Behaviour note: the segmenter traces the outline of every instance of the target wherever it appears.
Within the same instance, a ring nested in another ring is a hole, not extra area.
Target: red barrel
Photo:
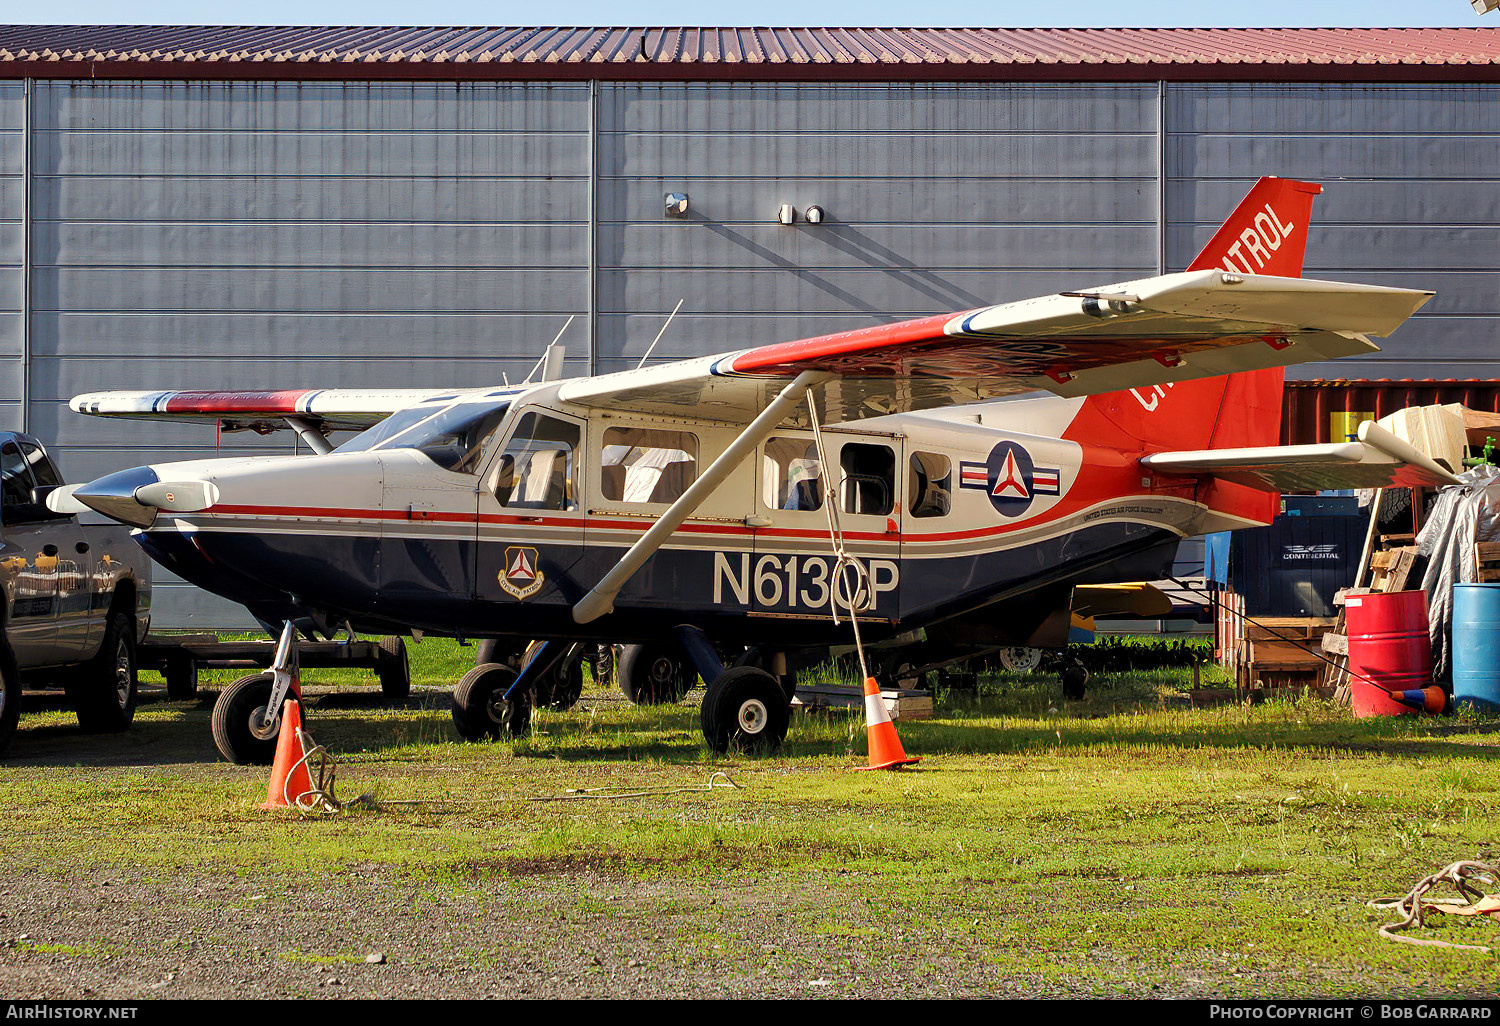
[[[1386,692],[1424,689],[1432,684],[1432,656],[1428,628],[1426,593],[1419,590],[1349,596],[1345,602],[1352,707],[1356,717],[1408,714],[1415,711],[1391,699]]]

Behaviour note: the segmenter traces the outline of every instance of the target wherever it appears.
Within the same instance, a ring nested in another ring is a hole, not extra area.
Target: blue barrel
[[[1453,692],[1455,703],[1464,703],[1492,712],[1500,712],[1500,583],[1462,583],[1454,585],[1452,633]]]

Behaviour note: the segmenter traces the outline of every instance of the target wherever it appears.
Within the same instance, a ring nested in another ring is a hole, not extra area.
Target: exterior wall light
[[[817,224],[822,223],[825,217],[825,211],[821,206],[815,205],[811,205],[806,208],[803,215],[806,222],[810,224]]]
[[[686,218],[689,208],[689,196],[684,193],[673,192],[665,195],[664,200],[664,215],[669,218]]]
[[[792,225],[796,222],[797,216],[796,208],[792,204],[784,203],[778,208],[777,215],[777,219],[780,224],[788,226]]]

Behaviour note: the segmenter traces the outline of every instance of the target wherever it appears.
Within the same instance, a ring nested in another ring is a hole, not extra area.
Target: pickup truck
[[[76,516],[49,511],[45,497],[63,482],[41,443],[27,434],[0,430],[0,583],[3,587],[3,642],[0,646],[0,753],[8,746],[18,726],[21,684],[63,686],[84,731],[98,733],[124,730],[132,723],[136,700],[136,646],[147,630],[151,597],[149,560],[124,526],[82,525]]]

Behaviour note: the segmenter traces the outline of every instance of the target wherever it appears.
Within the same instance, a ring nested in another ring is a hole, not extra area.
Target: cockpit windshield
[[[335,452],[349,452],[405,448],[418,450],[445,469],[455,472],[473,474],[477,472],[485,449],[508,410],[509,403],[483,404],[468,402],[438,408],[420,407],[401,411],[339,446]]]

